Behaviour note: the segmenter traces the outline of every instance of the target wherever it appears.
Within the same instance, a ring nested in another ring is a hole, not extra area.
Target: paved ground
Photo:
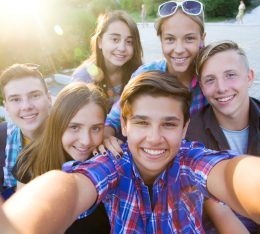
[[[244,20],[244,24],[242,25],[235,22],[211,23],[206,23],[206,44],[215,41],[225,39],[232,40],[236,42],[246,51],[249,61],[250,66],[254,69],[255,73],[255,81],[253,85],[250,90],[250,95],[259,99],[260,99],[260,6],[253,10],[250,14],[245,15]],[[162,58],[160,43],[159,39],[157,38],[153,23],[149,23],[148,26],[144,27],[141,25],[138,26],[140,31],[142,43],[144,50],[144,62],[150,62],[154,60]]]

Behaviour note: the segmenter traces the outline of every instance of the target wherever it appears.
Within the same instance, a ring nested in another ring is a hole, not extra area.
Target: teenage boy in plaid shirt
[[[112,229],[110,233],[204,233],[201,221],[204,196],[221,200],[225,202],[233,208],[244,215],[249,216],[257,222],[260,222],[260,176],[259,171],[260,159],[252,156],[244,156],[232,158],[236,155],[229,151],[218,152],[207,149],[201,144],[197,142],[188,142],[182,139],[185,135],[188,123],[191,98],[189,91],[175,78],[165,73],[155,72],[147,72],[129,82],[123,92],[121,99],[123,132],[129,141],[121,147],[125,155],[118,160],[110,153],[106,156],[100,155],[88,161],[82,163],[78,162],[66,163],[63,168],[68,174],[58,171],[53,171],[37,178],[27,185],[3,205],[3,210],[16,229],[23,233],[62,233],[74,220],[79,214],[84,215],[96,207],[99,202],[104,202],[110,219]],[[254,177],[254,183],[250,183]]]
[[[16,179],[12,176],[12,170],[16,162],[17,158],[23,147],[30,143],[40,131],[43,126],[44,122],[48,116],[48,112],[51,105],[51,97],[41,73],[38,69],[39,65],[33,64],[14,64],[3,71],[0,77],[0,82],[1,90],[4,100],[4,106],[10,119],[7,123],[7,134],[5,150],[5,155],[0,155],[5,162],[5,165],[3,169],[4,173],[4,180],[3,184],[4,190],[3,195],[5,197],[7,189],[15,190],[17,183]]]

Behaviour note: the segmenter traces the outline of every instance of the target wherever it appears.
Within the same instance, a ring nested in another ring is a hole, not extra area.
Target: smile
[[[33,115],[21,116],[22,119],[32,119],[36,117],[37,117],[38,114],[31,114]]]
[[[172,57],[173,61],[177,64],[181,64],[185,62],[186,62],[187,58],[188,57],[182,58],[180,58]]]
[[[235,95],[231,95],[231,96],[219,98],[217,98],[215,99],[219,102],[227,102],[231,100],[235,97]]]
[[[164,153],[165,153],[166,150],[155,150],[144,148],[143,147],[143,151],[151,155],[158,156]]]

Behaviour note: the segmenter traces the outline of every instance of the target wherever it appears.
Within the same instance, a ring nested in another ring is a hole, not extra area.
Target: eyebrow
[[[36,93],[45,93],[41,90],[34,90],[30,92],[26,95],[30,94],[29,95]],[[23,95],[20,94],[12,94],[8,96],[6,97],[8,98],[19,97]]]
[[[180,122],[181,121],[178,117],[174,116],[168,116],[161,118],[165,121],[176,121]],[[139,119],[146,120],[150,118],[148,116],[140,115],[135,115],[133,116],[129,119],[134,120]]]
[[[115,33],[111,33],[107,35],[111,36],[121,36],[121,34]],[[133,38],[133,36],[131,35],[126,38]]]

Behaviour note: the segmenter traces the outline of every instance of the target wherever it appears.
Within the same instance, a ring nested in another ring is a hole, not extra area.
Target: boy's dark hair
[[[186,87],[174,76],[168,73],[164,73],[159,71],[148,71],[150,72],[145,72],[139,75],[135,78],[129,81],[129,82],[125,87],[121,96],[120,102],[120,106],[122,110],[122,117],[126,120],[127,116],[131,115],[132,110],[131,108],[133,101],[137,98],[142,95],[149,95],[155,97],[163,96],[167,97],[171,97],[181,102],[182,104],[182,108],[184,116],[184,124],[188,121],[190,116],[189,109],[190,109],[191,101],[192,96],[187,87]]]
[[[0,77],[0,81],[1,93],[5,98],[4,92],[4,88],[7,83],[13,80],[16,80],[21,78],[30,77],[36,78],[40,80],[43,86],[46,93],[48,92],[48,89],[46,84],[41,73],[38,69],[39,65],[33,64],[13,64],[13,65],[9,67],[3,71]]]

